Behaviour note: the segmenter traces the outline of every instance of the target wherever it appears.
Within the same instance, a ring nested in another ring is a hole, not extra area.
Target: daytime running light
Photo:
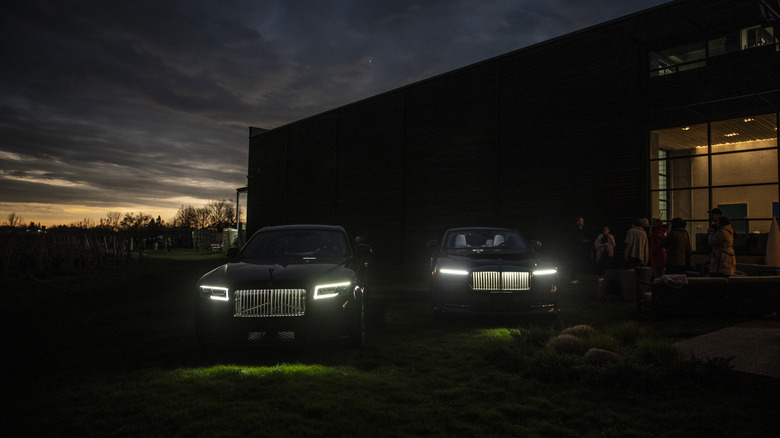
[[[441,269],[438,271],[442,274],[457,275],[464,276],[469,275],[469,272],[465,270],[449,269],[444,268],[446,269]]]
[[[544,269],[546,270],[541,270],[533,271],[533,275],[535,276],[548,275],[556,274],[557,272],[557,270],[553,269]]]
[[[228,289],[223,287],[204,286],[200,286],[202,294],[208,297],[213,300],[224,301],[228,301],[229,299]]]
[[[340,283],[321,285],[315,286],[313,299],[320,299],[333,297],[339,295],[339,293],[345,290],[345,288],[351,285],[351,282],[344,282]]]

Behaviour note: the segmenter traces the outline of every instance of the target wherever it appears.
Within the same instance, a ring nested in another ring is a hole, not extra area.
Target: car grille
[[[234,303],[234,317],[277,317],[304,316],[306,308],[306,289],[261,289],[259,290],[236,290],[234,294],[235,298]]]
[[[530,290],[530,274],[527,272],[508,272],[486,271],[472,272],[472,289],[477,290],[507,291]]]

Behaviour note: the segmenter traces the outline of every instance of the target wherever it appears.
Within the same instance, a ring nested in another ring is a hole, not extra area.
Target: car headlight
[[[439,273],[441,274],[450,275],[465,276],[469,275],[469,271],[465,270],[455,269],[442,268],[444,269],[439,269]]]
[[[204,285],[200,286],[201,292],[202,297],[208,297],[213,300],[225,301],[229,300],[228,288],[221,287],[207,286]]]
[[[342,293],[350,291],[351,282],[343,282],[332,284],[318,285],[314,287],[314,292],[313,299],[320,299],[334,297]]]
[[[552,275],[557,274],[557,270],[555,269],[541,269],[543,270],[539,270],[533,271],[533,275],[535,276]]]

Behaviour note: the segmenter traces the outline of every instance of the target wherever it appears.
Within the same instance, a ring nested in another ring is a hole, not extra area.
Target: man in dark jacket
[[[686,223],[680,218],[673,218],[671,222],[671,230],[661,242],[661,246],[666,247],[666,274],[685,274],[689,267],[692,250],[689,234],[686,228]]]

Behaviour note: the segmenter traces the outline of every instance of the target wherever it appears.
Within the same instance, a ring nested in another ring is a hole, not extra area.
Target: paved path
[[[762,319],[743,323],[679,342],[676,345],[686,352],[690,352],[698,358],[703,359],[721,357],[726,358],[733,357],[731,363],[736,371],[756,374],[780,378],[780,316],[769,316]]]

